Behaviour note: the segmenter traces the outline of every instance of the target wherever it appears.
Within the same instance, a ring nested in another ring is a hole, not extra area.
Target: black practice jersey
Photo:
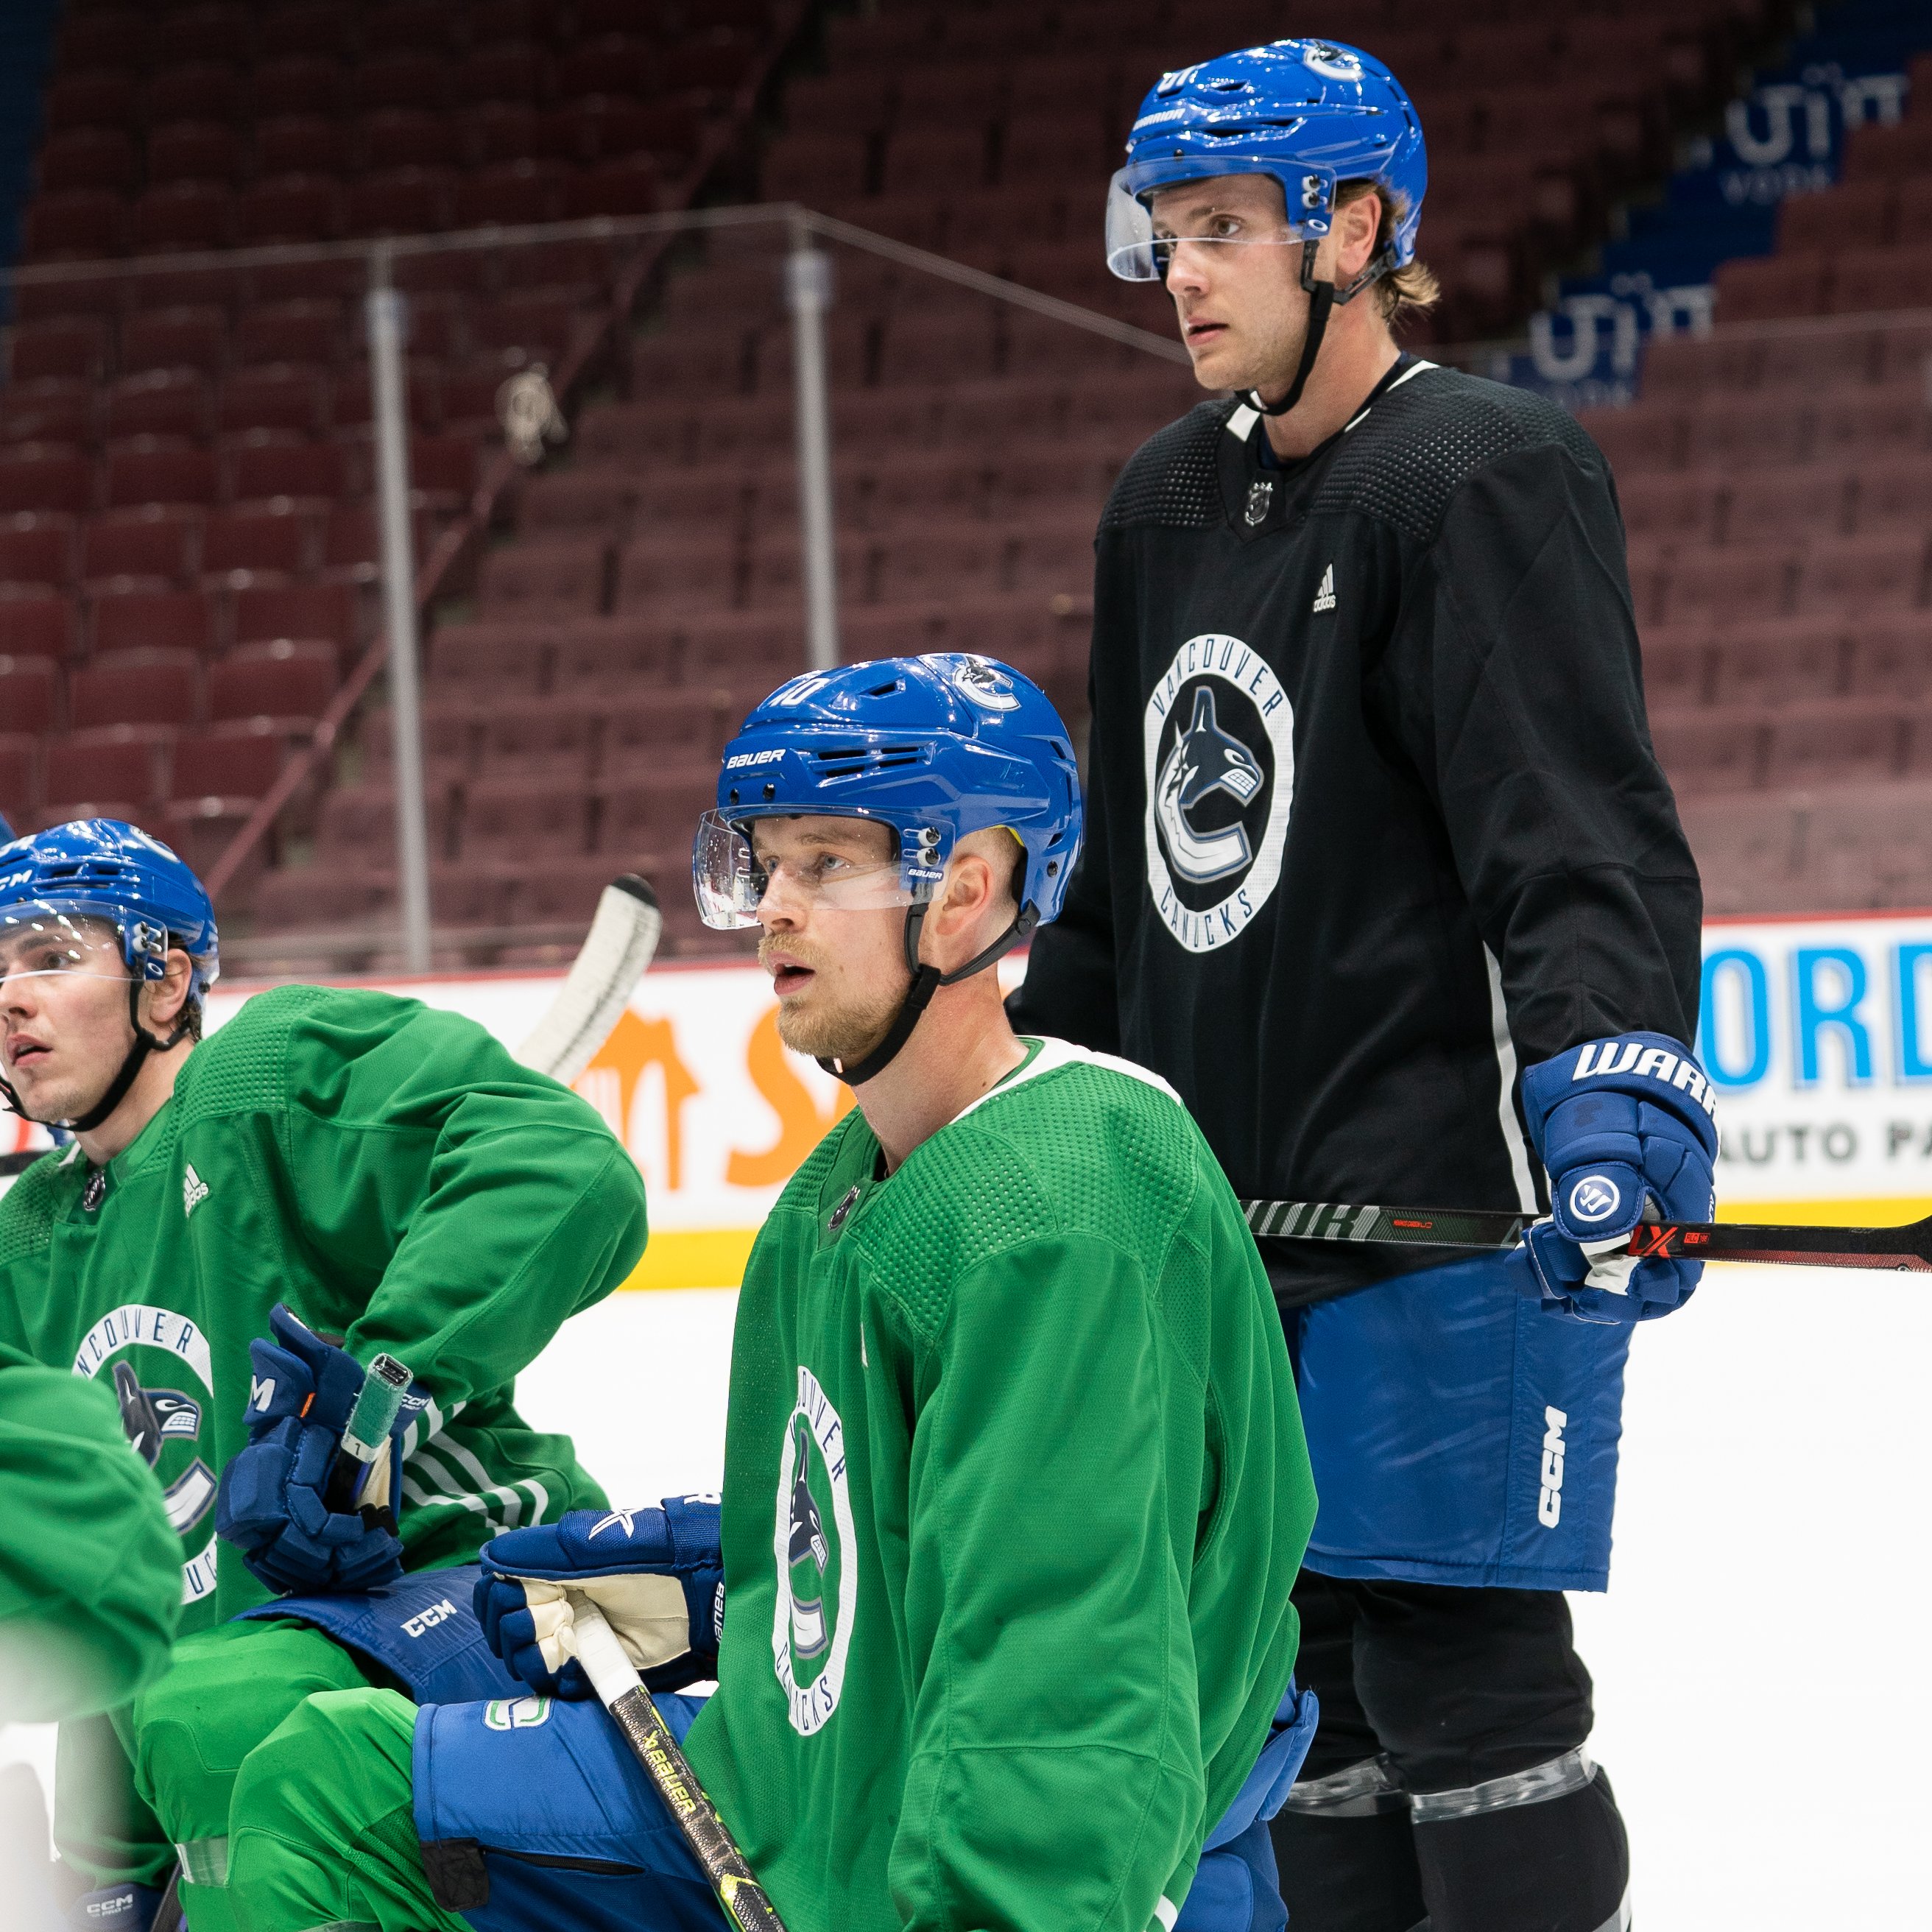
[[[1060,918],[1036,935],[1015,1024],[1135,1058],[1176,1086],[1243,1197],[1505,1208],[1537,1205],[1543,1185],[1515,1108],[1516,1072],[1585,1039],[1637,1028],[1688,1040],[1696,1020],[1701,904],[1696,873],[1648,733],[1621,518],[1604,456],[1567,413],[1527,393],[1406,358],[1346,429],[1286,470],[1264,465],[1258,414],[1230,400],[1206,402],[1148,440],[1119,478],[1098,532],[1086,842]],[[1310,1299],[1445,1256],[1286,1242],[1268,1257],[1286,1299]]]

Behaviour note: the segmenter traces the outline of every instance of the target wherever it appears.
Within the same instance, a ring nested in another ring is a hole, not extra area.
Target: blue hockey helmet
[[[694,882],[706,922],[724,927],[754,925],[759,878],[743,828],[760,817],[828,814],[873,819],[893,827],[898,836],[898,902],[914,906],[930,897],[959,838],[986,826],[1008,827],[1026,851],[1018,895],[1028,928],[1057,916],[1080,841],[1082,808],[1070,733],[1049,699],[1023,675],[983,656],[948,653],[878,660],[808,674],[788,682],[753,710],[724,752],[714,812],[706,814],[694,854]]]
[[[194,872],[166,845],[124,821],[97,819],[72,821],[0,846],[0,939],[43,916],[98,917],[115,926],[123,963],[136,980],[160,980],[171,943],[188,953],[192,964],[191,998],[202,998],[219,976],[219,936],[212,902]]]
[[[97,1104],[76,1118],[47,1124],[84,1132],[100,1124],[119,1106],[149,1052],[170,1050],[195,1030],[200,1004],[219,976],[219,940],[212,904],[194,872],[167,847],[127,822],[98,819],[74,821],[0,845],[0,949],[25,936],[52,934],[61,956],[60,970],[92,970],[88,956],[110,945],[128,975],[128,1014],[134,1036],[120,1066]],[[164,976],[171,946],[185,951],[190,962],[189,1002],[170,1036],[160,1039],[141,1024],[140,988]],[[26,1112],[11,1084],[0,1078],[0,1099],[16,1114]],[[114,934],[111,941],[97,939],[79,920],[102,921]]]
[[[765,884],[748,832],[759,818],[829,814],[878,820],[896,832],[898,849],[869,904],[905,906],[904,953],[914,984],[883,1042],[860,1063],[821,1062],[854,1085],[873,1076],[898,1052],[934,991],[983,969],[1060,912],[1081,841],[1083,808],[1070,735],[1050,699],[1024,676],[986,656],[940,652],[846,665],[791,679],[754,709],[724,751],[715,810],[704,814],[693,850],[694,884],[705,922],[724,928],[754,926]],[[931,898],[960,838],[992,826],[1010,830],[1024,853],[1016,882],[1019,911],[1005,933],[964,966],[944,976],[918,958],[920,928]]]
[[[1126,142],[1126,164],[1113,176],[1106,214],[1108,266],[1124,280],[1164,279],[1166,256],[1154,237],[1150,201],[1160,190],[1189,181],[1244,173],[1270,176],[1281,185],[1290,238],[1314,242],[1329,233],[1340,182],[1371,180],[1394,201],[1396,220],[1390,244],[1337,300],[1413,260],[1428,171],[1420,116],[1388,68],[1361,50],[1322,39],[1283,39],[1165,74],[1144,100]]]

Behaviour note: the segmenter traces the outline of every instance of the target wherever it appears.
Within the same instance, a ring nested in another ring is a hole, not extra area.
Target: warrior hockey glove
[[[1719,1144],[1712,1090],[1689,1051],[1665,1035],[1635,1032],[1575,1047],[1528,1070],[1522,1079],[1523,1106],[1531,1137],[1550,1178],[1552,1216],[1534,1224],[1525,1238],[1545,1302],[1584,1321],[1606,1324],[1654,1318],[1682,1305],[1698,1282],[1702,1264],[1696,1260],[1635,1260],[1627,1254],[1629,1236],[1644,1219],[1706,1222],[1714,1213],[1713,1164]]]
[[[366,1372],[352,1356],[312,1332],[285,1306],[278,1304],[270,1313],[272,1339],[250,1343],[252,1384],[246,1418],[250,1438],[223,1472],[218,1506],[217,1533],[238,1548],[250,1571],[274,1592],[361,1592],[392,1581],[403,1573],[402,1550],[390,1501],[400,1484],[400,1436],[421,1405],[406,1402],[392,1430],[387,1467],[378,1459],[367,1492],[376,1499],[352,1510],[332,1507],[328,1493],[342,1439]]]
[[[568,1512],[557,1524],[506,1532],[484,1546],[473,1604],[490,1647],[519,1678],[540,1693],[570,1700],[591,1696],[592,1687],[575,1655],[572,1609],[566,1592],[579,1592],[598,1606],[634,1666],[652,1690],[670,1690],[715,1674],[724,1603],[719,1501],[712,1496],[667,1498],[661,1507],[621,1510]]]

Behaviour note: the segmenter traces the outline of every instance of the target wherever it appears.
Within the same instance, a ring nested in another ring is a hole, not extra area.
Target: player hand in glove
[[[416,1410],[406,1404],[390,1432],[388,1454],[372,1466],[357,1507],[343,1508],[344,1497],[328,1494],[344,1433],[366,1376],[362,1365],[346,1351],[324,1340],[280,1304],[271,1312],[272,1340],[251,1342],[252,1389],[246,1418],[250,1439],[223,1473],[218,1504],[217,1533],[238,1548],[250,1571],[275,1593],[364,1592],[402,1574],[402,1551],[391,1502],[400,1483],[400,1436]]]
[[[1712,1090],[1689,1051],[1665,1035],[1634,1032],[1573,1048],[1528,1070],[1522,1085],[1529,1134],[1550,1178],[1551,1215],[1529,1229],[1526,1243],[1546,1304],[1593,1323],[1632,1322],[1666,1314],[1688,1299],[1702,1274],[1702,1262],[1688,1259],[1637,1260],[1624,1252],[1640,1220],[1708,1221],[1714,1213],[1713,1164],[1719,1144]]]
[[[671,1690],[715,1674],[724,1593],[718,1499],[703,1496],[666,1499],[661,1507],[600,1512],[569,1511],[556,1524],[507,1532],[484,1546],[473,1604],[490,1646],[518,1677],[541,1694],[572,1700],[591,1696],[592,1687],[576,1657],[570,1592],[579,1592],[596,1604],[645,1682],[653,1690]]]

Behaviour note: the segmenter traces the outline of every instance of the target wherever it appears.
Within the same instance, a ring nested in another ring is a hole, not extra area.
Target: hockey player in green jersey
[[[1305,1750],[1313,1712],[1288,1693],[1297,1628],[1287,1598],[1315,1503],[1286,1354],[1260,1262],[1224,1177],[1172,1092],[1138,1069],[1010,1031],[990,965],[1057,908],[1079,839],[1078,785],[1064,724],[1030,683],[983,658],[940,656],[858,665],[791,682],[754,711],[731,746],[694,857],[701,909],[712,923],[760,926],[784,1039],[851,1083],[858,1102],[784,1190],[748,1263],[734,1343],[724,1493],[508,1532],[486,1550],[478,1607],[490,1640],[536,1696],[428,1709],[374,1690],[312,1696],[243,1766],[234,1796],[232,1889],[244,1932],[372,1924],[392,1932],[726,1926],[668,1815],[586,1690],[572,1653],[573,1592],[593,1598],[657,1687],[716,1675],[709,1704],[666,1695],[667,1716],[790,1932],[985,1928],[1246,1932],[1282,1923],[1264,1822]]]
[[[180,1547],[153,1476],[130,1450],[112,1398],[104,1391],[0,1346],[0,1724],[86,1715],[122,1704],[164,1669],[180,1612]]]
[[[178,1852],[195,1932],[224,1932],[229,1790],[242,1759],[310,1689],[399,1682],[422,1694],[473,1695],[503,1678],[468,1619],[439,1608],[490,1534],[603,1502],[565,1438],[532,1431],[512,1406],[512,1381],[566,1318],[619,1283],[644,1245],[643,1186],[634,1163],[595,1112],[464,1019],[377,992],[290,986],[258,995],[203,1044],[201,1009],[218,968],[218,938],[206,894],[176,855],[130,825],[93,820],[0,847],[0,1084],[16,1112],[70,1131],[73,1144],[34,1165],[0,1202],[0,1342],[113,1392],[129,1438],[160,1479],[176,1532],[183,1636],[169,1671],[114,1718],[64,1729],[57,1784],[56,1843],[83,1882],[100,1888],[88,1918],[138,1932]],[[415,1376],[369,1508],[346,1504],[335,1484],[339,1436],[367,1363],[386,1351]],[[300,1618],[226,1622],[294,1590]]]

